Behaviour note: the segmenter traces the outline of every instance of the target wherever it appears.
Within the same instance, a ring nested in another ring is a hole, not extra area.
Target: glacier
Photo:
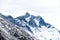
[[[40,16],[36,16],[32,15],[28,12],[25,13],[27,14],[20,16],[19,16],[15,18],[14,18],[10,15],[6,16],[0,13],[0,40],[60,40],[60,30],[59,30],[50,24],[44,21],[44,19]]]

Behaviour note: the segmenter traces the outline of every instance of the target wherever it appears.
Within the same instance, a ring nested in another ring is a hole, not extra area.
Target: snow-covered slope
[[[12,16],[9,15],[9,16],[5,16],[0,14],[0,16],[1,17],[0,20],[3,20],[3,21],[0,21],[0,24],[2,22],[2,23],[5,23],[7,28],[5,29],[5,26],[3,27],[3,30],[2,30],[2,27],[0,28],[2,31],[9,34],[9,36],[6,37],[12,36],[13,37],[12,35],[10,35],[10,34],[14,34],[14,32],[17,33],[19,36],[24,34],[25,36],[27,36],[26,38],[28,39],[22,39],[22,40],[60,40],[60,31],[56,28],[50,24],[44,21],[44,19],[41,16],[34,16],[34,15],[31,15],[27,11],[25,15],[19,16],[19,17],[13,18]],[[14,40],[16,39],[16,40],[19,40],[17,38],[14,37]],[[7,31],[11,29],[11,32]],[[12,30],[12,28],[14,29],[15,28],[15,30]],[[9,26],[7,24],[11,24]],[[22,30],[22,33],[20,32]],[[30,35],[30,36],[27,36],[27,35]],[[13,40],[10,38],[10,40]],[[2,24],[0,26],[4,24]],[[3,36],[7,34],[5,34]],[[13,32],[13,33],[10,33]],[[16,27],[16,26],[18,26]],[[10,28],[10,27],[12,27]],[[16,31],[18,31],[16,32]],[[18,28],[17,28],[18,27]],[[20,40],[21,40],[21,39]]]
[[[20,16],[20,17],[15,18],[15,19],[18,25],[24,26],[26,30],[29,30],[29,32],[31,32],[33,34],[33,36],[37,37],[39,40],[60,40],[60,33],[59,30],[57,29],[53,26],[51,24],[45,22],[44,19],[41,16],[33,16],[33,15],[31,15],[27,12],[24,16]],[[26,25],[27,25],[27,26]],[[26,26],[26,27],[25,26]],[[27,29],[26,28],[27,28]],[[42,39],[41,39],[42,38]]]

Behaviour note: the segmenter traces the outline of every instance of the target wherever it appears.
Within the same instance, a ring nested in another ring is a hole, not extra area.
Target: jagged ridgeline
[[[0,13],[0,40],[60,40],[60,31],[54,27],[50,24],[44,21],[44,19],[40,16],[36,16],[32,15],[27,12],[25,13],[27,14],[14,18],[10,15],[7,16],[3,15]]]

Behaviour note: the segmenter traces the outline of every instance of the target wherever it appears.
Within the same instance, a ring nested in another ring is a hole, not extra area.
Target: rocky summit
[[[26,14],[18,17],[14,18],[10,15],[6,16],[0,13],[0,40],[60,40],[60,30],[59,30],[50,24],[44,21],[44,19],[40,16],[36,16],[29,14],[31,13],[26,12]]]

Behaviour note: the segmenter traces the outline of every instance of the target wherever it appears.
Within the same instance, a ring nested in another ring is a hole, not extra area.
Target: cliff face
[[[9,15],[10,16],[7,16],[0,14],[0,40],[60,40],[60,31],[50,24],[44,21],[44,19],[40,16],[35,16],[31,15],[28,13],[27,13],[23,16],[21,16],[14,18],[13,17]]]

